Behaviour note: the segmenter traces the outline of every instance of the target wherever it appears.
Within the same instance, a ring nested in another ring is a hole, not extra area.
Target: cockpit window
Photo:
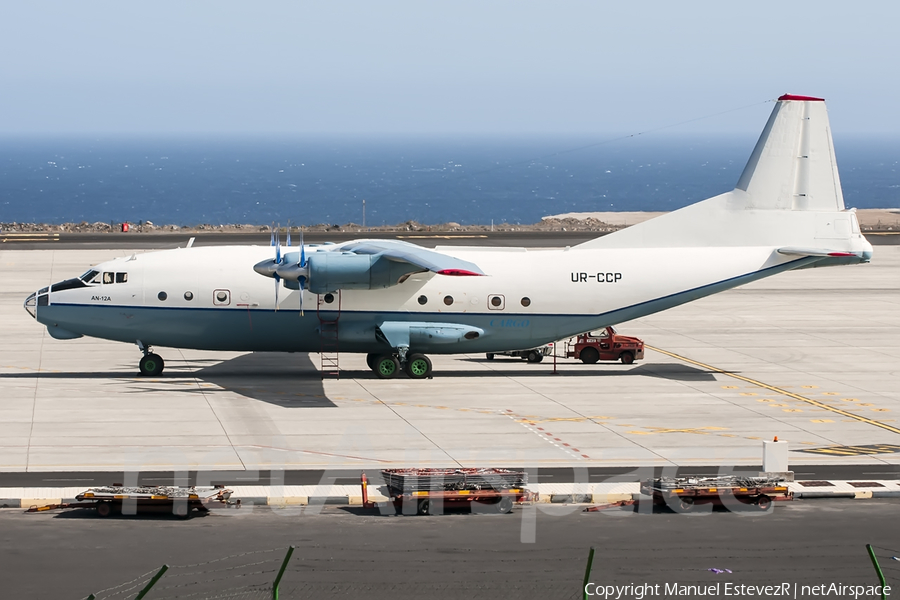
[[[78,278],[87,283],[98,283],[97,279],[99,272],[93,269],[88,271]]]
[[[114,273],[110,272],[104,272],[103,275],[103,284],[110,284],[114,283]]]
[[[119,272],[115,274],[115,279],[116,283],[123,283],[127,282],[128,278],[128,274],[126,273]]]

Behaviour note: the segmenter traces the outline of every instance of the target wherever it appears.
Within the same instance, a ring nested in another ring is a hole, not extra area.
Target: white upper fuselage
[[[564,249],[542,250],[477,248],[442,248],[442,252],[480,265],[485,276],[451,276],[417,272],[393,287],[369,290],[348,290],[332,294],[333,300],[304,291],[304,316],[299,321],[300,291],[280,288],[278,312],[275,308],[275,281],[253,272],[253,265],[274,255],[273,247],[223,246],[182,248],[119,258],[96,266],[96,281],[128,279],[121,283],[100,283],[51,293],[50,307],[38,306],[38,320],[72,333],[170,346],[227,349],[317,350],[320,344],[315,331],[320,311],[339,314],[346,349],[376,352],[380,346],[373,331],[384,322],[405,321],[469,324],[484,332],[478,339],[451,346],[420,347],[418,351],[439,352],[495,351],[526,348],[661,310],[798,264],[796,257],[781,256],[773,247],[698,248],[650,249]],[[284,324],[269,330],[264,329],[275,318]],[[196,332],[194,342],[184,332]]]

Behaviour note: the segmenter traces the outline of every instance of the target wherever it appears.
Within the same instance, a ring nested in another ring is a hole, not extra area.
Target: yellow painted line
[[[900,429],[875,420],[864,417],[829,405],[823,402],[811,399],[768,384],[709,365],[657,348],[645,345],[649,349],[702,368],[755,385],[774,392],[849,418],[853,420],[869,424],[895,433],[900,434]],[[802,386],[806,388],[815,388],[818,386]]]

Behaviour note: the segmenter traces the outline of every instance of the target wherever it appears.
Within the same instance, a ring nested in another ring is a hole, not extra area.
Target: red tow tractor
[[[587,364],[591,364],[601,361],[613,361],[620,360],[624,364],[631,364],[636,360],[644,359],[644,342],[638,338],[618,334],[612,326],[604,329],[580,334],[573,339],[567,340],[565,357],[578,359]]]

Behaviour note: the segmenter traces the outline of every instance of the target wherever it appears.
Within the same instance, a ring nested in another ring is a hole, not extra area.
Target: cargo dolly
[[[515,504],[534,500],[534,494],[526,489],[527,472],[493,468],[462,468],[458,469],[388,469],[381,472],[389,493],[389,502],[404,513],[413,513],[421,515],[438,514],[445,507],[468,507],[475,512],[481,511],[501,513],[509,513]],[[371,508],[376,504],[368,500],[367,478],[364,472],[361,479],[363,505]]]
[[[122,514],[124,508],[128,508],[124,512],[170,512],[180,518],[190,518],[195,510],[201,513],[209,512],[208,503],[217,502],[227,505],[238,504],[230,501],[232,491],[221,486],[193,486],[189,487],[169,486],[140,486],[128,487],[117,484],[110,486],[91,488],[77,495],[74,503],[53,504],[41,507],[31,507],[25,512],[38,512],[57,509],[82,508],[94,508],[100,517],[108,517],[113,514]]]
[[[743,504],[754,506],[761,510],[767,510],[774,500],[791,500],[793,497],[782,479],[762,477],[721,476],[717,477],[692,478],[688,477],[678,478],[664,477],[645,480],[641,482],[641,493],[652,497],[654,504],[665,504],[679,512],[690,512],[696,505],[707,503],[723,506],[731,497]]]

